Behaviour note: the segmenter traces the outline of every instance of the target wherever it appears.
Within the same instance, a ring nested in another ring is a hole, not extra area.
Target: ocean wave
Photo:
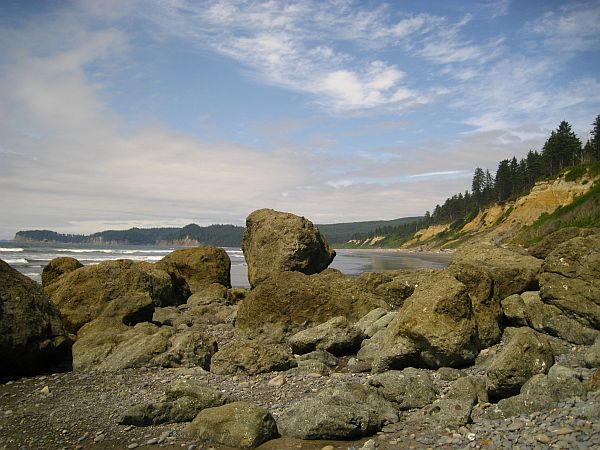
[[[19,259],[5,259],[4,261],[9,264],[28,264],[28,262],[26,259],[22,258],[17,258]]]
[[[108,249],[56,249],[57,252],[78,253],[108,253],[106,254],[114,253],[118,253],[118,250]]]
[[[0,247],[0,252],[22,252],[25,250],[22,248],[8,248]]]
[[[167,250],[117,250],[117,252],[124,254],[149,253],[157,253],[166,254],[171,253],[175,250],[173,249],[169,249]]]

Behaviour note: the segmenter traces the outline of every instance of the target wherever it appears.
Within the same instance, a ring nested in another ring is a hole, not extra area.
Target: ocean
[[[139,261],[157,262],[167,254],[181,247],[125,246],[97,246],[78,244],[25,243],[12,241],[0,241],[0,258],[19,271],[37,282],[41,282],[41,273],[45,265],[54,258],[66,256],[76,258],[84,265],[97,264],[103,261],[117,259],[128,259]],[[342,249],[336,250],[337,255],[330,267],[350,275],[357,275],[364,272],[380,272],[385,270],[431,268],[442,268],[448,265],[451,255],[446,253],[412,252],[388,250],[355,250]],[[231,279],[233,287],[249,287],[247,279],[247,268],[241,248],[225,248],[231,260]]]

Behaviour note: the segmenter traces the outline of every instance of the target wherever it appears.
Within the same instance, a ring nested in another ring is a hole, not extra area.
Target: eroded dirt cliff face
[[[500,243],[506,242],[515,236],[517,232],[525,226],[530,225],[544,213],[550,214],[558,208],[568,205],[578,196],[586,193],[594,185],[594,180],[588,179],[582,179],[574,181],[565,181],[562,177],[551,180],[546,180],[536,183],[529,194],[520,198],[515,201],[492,205],[479,212],[475,218],[466,224],[449,238],[443,239],[441,234],[449,230],[449,225],[435,225],[419,231],[414,238],[403,245],[408,248],[422,245],[428,248],[439,248],[452,247],[454,243],[485,239]]]

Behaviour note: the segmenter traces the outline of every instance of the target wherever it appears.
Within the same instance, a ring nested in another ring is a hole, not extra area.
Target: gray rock
[[[198,331],[190,331],[178,333],[171,327],[160,327],[147,322],[130,327],[114,319],[106,317],[101,317],[85,325],[78,333],[78,338],[73,347],[73,369],[79,371],[85,370],[114,371],[128,368],[151,367],[184,367],[199,366],[208,370],[212,355],[217,351],[217,344],[210,336]]]
[[[225,344],[220,350],[213,355],[210,368],[211,372],[223,375],[244,374],[251,375],[262,373],[277,371],[286,371],[298,365],[288,347],[280,344],[265,344],[257,341],[245,340],[240,340]]]
[[[71,257],[59,257],[52,260],[43,268],[41,276],[42,286],[46,287],[58,279],[63,275],[83,267],[83,264],[76,259]]]
[[[295,355],[296,361],[300,362],[304,360],[317,360],[330,367],[334,367],[338,365],[338,358],[328,352],[324,350],[317,350],[301,355]]]
[[[375,375],[369,380],[369,384],[377,388],[386,400],[397,403],[400,410],[407,410],[415,408],[421,408],[433,401],[436,397],[434,387],[428,371],[423,369],[407,368],[401,371],[392,370],[379,374]]]
[[[600,296],[600,254],[598,250],[600,246],[600,234],[596,234],[585,237],[576,237],[561,244],[550,253],[545,261],[540,279],[540,292],[543,302],[557,307],[566,315],[576,320],[585,326],[596,329],[600,328],[600,305],[597,301]]]
[[[244,449],[252,449],[265,442],[278,436],[277,426],[272,416],[265,408],[246,402],[235,402],[218,407],[206,409],[200,412],[186,429],[186,433],[196,439],[211,443]]]
[[[225,250],[219,247],[205,246],[199,247],[176,250],[166,256],[156,263],[157,267],[166,271],[175,279],[182,280],[188,285],[192,293],[200,291],[214,283],[227,287],[231,287],[230,278],[230,268],[231,264],[230,259]]]
[[[478,335],[482,347],[488,347],[498,342],[501,336],[502,307],[500,302],[508,296],[537,288],[539,275],[542,261],[533,257],[519,254],[507,249],[486,243],[463,246],[455,253],[449,266],[449,271],[460,281],[466,285],[473,303],[472,307],[478,329]]]
[[[72,340],[61,323],[61,318],[57,309],[53,306],[48,297],[39,285],[4,262],[0,259],[0,358],[2,362],[0,366],[0,375],[31,374],[60,364],[69,362]]]
[[[331,370],[329,366],[317,360],[302,360],[298,362],[298,366],[294,370],[294,372],[301,375],[318,374],[322,376],[328,376],[331,374]]]
[[[514,294],[507,297],[501,301],[501,304],[504,316],[506,319],[508,324],[514,326],[528,326],[525,312],[526,308],[525,304],[520,294]]]
[[[302,398],[286,410],[279,419],[279,427],[281,434],[301,439],[351,439],[370,435],[378,431],[387,423],[393,423],[398,420],[398,416],[392,403],[384,399],[375,388],[355,383],[345,383],[326,388],[315,394]]]
[[[243,238],[242,247],[248,267],[248,278],[251,286],[255,287],[274,273],[285,271],[296,271],[308,274],[318,273],[326,269],[335,256],[335,251],[331,250],[326,240],[309,220],[292,214],[268,209],[263,209],[252,212],[246,219],[246,230]]]
[[[549,342],[544,335],[538,333],[529,328],[524,327],[517,330],[503,349],[494,358],[486,371],[487,386],[490,397],[495,398],[502,398],[517,394],[522,385],[533,375],[547,372],[554,363],[553,353]]]
[[[397,311],[393,311],[388,313],[376,321],[365,330],[365,334],[370,337],[374,336],[378,332],[385,329],[397,315],[398,313]]]
[[[454,381],[462,377],[467,376],[462,370],[448,367],[440,367],[437,372],[441,379],[445,381]]]
[[[546,236],[537,244],[529,249],[529,253],[536,258],[544,259],[561,244],[575,237],[583,237],[600,233],[600,228],[587,228],[567,227],[561,229]]]
[[[373,367],[378,370],[397,369],[410,365],[418,354],[421,363],[431,368],[446,366],[460,366],[473,362],[478,351],[477,327],[474,318],[467,287],[446,272],[439,272],[417,286],[412,296],[407,299],[402,308],[386,329],[379,353],[373,361]]]
[[[379,319],[386,315],[389,312],[384,308],[375,308],[357,321],[354,325],[357,328],[365,334],[367,329],[372,325]]]
[[[129,325],[151,320],[155,306],[166,306],[184,303],[189,294],[189,289],[184,281],[174,280],[169,273],[150,263],[125,260],[106,261],[96,265],[88,265],[63,274],[44,288],[60,312],[65,326],[69,332],[75,333],[85,324],[99,317],[110,317]]]
[[[337,316],[344,316],[351,322],[355,322],[375,308],[387,306],[385,302],[370,292],[362,290],[355,277],[347,276],[334,269],[327,269],[321,273],[308,276],[299,272],[283,272],[273,275],[261,283],[248,294],[244,300],[240,302],[235,324],[237,333],[244,337],[280,343],[299,331],[325,322]]]
[[[587,350],[584,356],[585,363],[588,367],[593,368],[600,367],[600,336],[595,339],[594,344]]]
[[[360,344],[364,337],[363,333],[357,328],[350,324],[344,316],[339,316],[331,319],[326,322],[316,326],[299,332],[290,337],[289,342],[293,352],[299,354],[304,354],[316,350],[325,350],[337,356],[354,353],[360,348]]]
[[[165,391],[165,401],[152,403],[147,403],[133,406],[126,411],[120,422],[125,425],[146,426],[168,423],[188,422],[193,420],[202,409],[217,407],[225,404],[228,400],[224,394],[198,382],[187,380],[178,380],[171,383]]]

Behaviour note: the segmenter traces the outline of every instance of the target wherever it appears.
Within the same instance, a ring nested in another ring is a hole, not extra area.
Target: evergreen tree
[[[589,145],[588,151],[590,156],[596,161],[600,161],[600,113],[594,121],[592,125],[593,127],[590,134]]]
[[[543,155],[548,165],[548,172],[553,175],[559,172],[564,168],[581,162],[581,142],[572,130],[570,125],[567,121],[562,121],[556,131],[553,131],[544,145],[543,151]]]
[[[477,167],[474,173],[472,183],[472,195],[474,200],[477,207],[479,207],[483,204],[484,200],[485,182],[485,173],[481,168]]]
[[[495,179],[495,184],[497,195],[498,201],[504,201],[510,197],[512,192],[512,182],[511,175],[510,164],[508,160],[502,160],[499,164]]]

